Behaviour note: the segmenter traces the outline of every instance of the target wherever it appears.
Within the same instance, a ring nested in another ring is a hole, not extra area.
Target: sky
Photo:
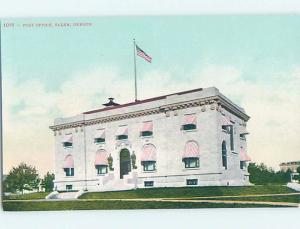
[[[295,15],[251,16],[240,15],[232,16],[143,16],[79,18],[8,19],[2,22],[1,40],[2,64],[3,134],[4,174],[23,161],[36,167],[41,174],[54,170],[54,138],[49,126],[53,124],[54,118],[72,116],[83,112],[101,107],[108,97],[114,97],[119,104],[134,101],[133,60],[133,37],[142,49],[154,59],[151,65],[137,56],[138,98],[142,99],[196,88],[215,86],[225,95],[233,101],[243,107],[251,118],[248,123],[248,153],[255,163],[264,163],[277,169],[280,162],[300,160],[299,122],[300,106],[300,44],[300,17]],[[37,23],[77,23],[91,23],[91,26],[51,27],[37,27]],[[4,27],[4,23],[14,23],[15,27]]]

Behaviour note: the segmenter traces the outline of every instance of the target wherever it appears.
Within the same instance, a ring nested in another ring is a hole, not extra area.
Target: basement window
[[[198,179],[187,179],[186,181],[186,185],[198,185]]]
[[[152,181],[145,181],[144,183],[144,187],[153,187],[154,186],[154,182]]]

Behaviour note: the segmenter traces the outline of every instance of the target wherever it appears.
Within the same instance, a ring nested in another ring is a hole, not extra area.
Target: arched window
[[[141,162],[143,166],[143,170],[146,171],[155,171],[156,169],[156,149],[154,145],[150,144],[146,144],[143,148],[143,150],[141,158]]]
[[[107,170],[108,164],[108,154],[105,150],[101,149],[96,152],[95,163],[95,167],[97,171],[98,176],[99,175],[101,174],[105,174],[109,171]]]
[[[183,161],[185,165],[185,168],[198,168],[199,166],[199,157],[200,157],[198,144],[194,141],[190,141],[186,143],[184,151],[182,158]]]
[[[66,156],[66,157],[64,161],[64,165],[63,168],[66,176],[74,176],[74,161],[72,156],[70,155]]]
[[[227,168],[227,156],[226,143],[224,140],[222,143],[222,165],[226,170]]]

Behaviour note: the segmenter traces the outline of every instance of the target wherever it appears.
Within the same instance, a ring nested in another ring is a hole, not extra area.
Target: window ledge
[[[155,137],[153,135],[151,136],[140,136],[141,139],[147,139]]]
[[[130,140],[127,138],[128,139],[116,140],[117,144],[118,143],[126,142]]]
[[[199,170],[201,168],[199,167],[195,167],[193,168],[184,168],[183,171],[195,170]]]
[[[199,130],[197,129],[193,129],[191,130],[181,130],[185,133],[186,132],[197,132]]]
[[[141,171],[144,173],[154,173],[158,171],[156,170],[152,170],[154,171]]]
[[[98,174],[96,175],[102,177],[106,175],[107,173],[103,174]]]
[[[226,130],[222,129],[222,133],[223,132],[227,134],[231,133],[230,132]]]
[[[105,145],[106,143],[107,142],[102,142],[100,143],[94,142],[95,145]]]

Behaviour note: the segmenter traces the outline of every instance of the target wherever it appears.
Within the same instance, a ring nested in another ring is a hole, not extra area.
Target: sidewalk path
[[[248,197],[271,196],[275,196],[296,195],[300,195],[299,191],[298,193],[276,194],[250,195],[228,196],[220,196],[200,197],[196,197],[174,198],[139,198],[123,199],[119,198],[103,199],[83,199],[65,200],[61,200],[51,199],[47,200],[43,199],[35,200],[4,200],[4,202],[33,202],[56,201],[78,201],[82,202],[99,201],[136,201],[151,202],[155,201],[162,202],[181,202],[192,203],[190,202],[197,203],[212,203],[235,204],[247,204],[268,205],[272,206],[291,207],[299,207],[300,205],[297,203],[282,202],[260,201],[250,201],[252,200],[247,201],[243,200],[244,201],[236,200],[211,200],[211,198],[216,198],[239,197]]]

